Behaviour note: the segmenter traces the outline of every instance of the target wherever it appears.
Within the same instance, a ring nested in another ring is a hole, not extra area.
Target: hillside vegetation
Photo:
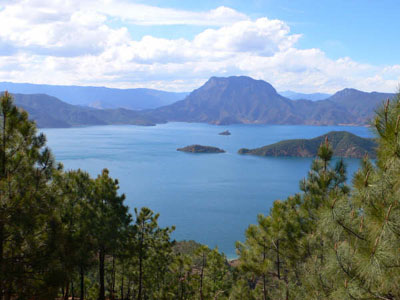
[[[125,196],[119,193],[118,180],[111,178],[106,168],[95,179],[83,170],[64,170],[62,165],[56,163],[46,144],[45,136],[39,133],[26,112],[17,109],[10,94],[5,93],[0,100],[0,299],[83,299],[94,300],[117,299],[124,300],[227,299],[266,300],[275,299],[304,300],[400,299],[400,202],[400,120],[400,94],[378,110],[373,123],[376,134],[377,156],[375,163],[364,157],[349,186],[343,160],[332,161],[334,150],[328,140],[320,144],[317,155],[304,179],[300,181],[300,192],[283,200],[275,200],[268,215],[259,214],[256,224],[249,225],[243,242],[236,243],[238,259],[230,264],[218,250],[193,242],[176,242],[170,237],[175,227],[161,227],[158,223],[159,215],[146,208],[130,210],[125,203]]]
[[[376,158],[376,151],[377,143],[372,139],[359,137],[351,133],[344,131],[333,131],[324,135],[311,139],[297,139],[280,141],[280,142],[254,149],[249,149],[243,148],[238,151],[239,154],[248,154],[262,156],[280,156],[303,157],[313,157],[317,156],[318,150],[321,144],[328,141],[332,148],[333,152],[333,156],[339,157],[362,158],[367,155],[371,158]]]

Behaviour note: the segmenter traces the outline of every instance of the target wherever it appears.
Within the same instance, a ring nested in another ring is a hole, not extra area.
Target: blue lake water
[[[108,168],[112,176],[119,179],[121,192],[125,193],[127,198],[126,202],[131,208],[147,206],[160,214],[160,225],[165,226],[175,225],[176,229],[173,236],[177,240],[192,239],[213,247],[217,246],[229,257],[235,257],[235,241],[244,239],[244,231],[250,223],[255,223],[258,213],[267,214],[274,200],[281,199],[298,192],[299,180],[306,176],[311,163],[311,158],[282,158],[246,156],[236,154],[238,149],[259,147],[285,139],[315,137],[333,130],[345,130],[363,137],[372,136],[370,129],[363,127],[239,125],[221,126],[192,123],[169,123],[152,127],[130,126],[101,126],[61,129],[42,129],[48,139],[48,144],[58,160],[62,162],[66,169],[84,169],[94,177],[104,168]],[[176,148],[186,146],[192,144],[199,144],[220,147],[228,152],[223,154],[190,154],[176,151]],[[350,174],[359,167],[359,159],[345,159]],[[231,130],[232,136],[221,136],[217,133],[227,129]]]

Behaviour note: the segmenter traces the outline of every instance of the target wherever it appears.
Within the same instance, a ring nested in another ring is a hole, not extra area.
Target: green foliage
[[[240,299],[241,291],[248,291],[253,296],[264,299],[400,299],[400,291],[398,284],[400,277],[400,210],[399,206],[400,192],[400,140],[398,136],[400,121],[400,94],[396,99],[389,101],[378,110],[374,123],[378,144],[376,165],[370,161],[366,155],[362,161],[361,168],[354,176],[351,188],[346,185],[346,170],[342,161],[338,161],[335,166],[331,168],[331,160],[334,153],[330,141],[326,140],[320,146],[307,178],[300,183],[301,193],[282,201],[275,202],[269,216],[259,216],[258,225],[251,225],[247,230],[245,243],[237,245],[240,258],[240,275],[232,294]],[[284,277],[283,285],[275,280]]]
[[[56,166],[50,152],[45,146],[45,137],[36,132],[35,124],[28,120],[28,115],[15,107],[9,94],[5,93],[0,100],[0,299],[67,299],[71,296],[83,299],[133,299],[142,300],[165,299],[288,299],[400,299],[398,283],[400,279],[400,137],[400,95],[377,111],[374,123],[378,145],[376,162],[372,162],[365,156],[349,187],[346,183],[346,169],[342,160],[333,163],[334,150],[328,137],[320,142],[317,154],[305,179],[300,182],[300,192],[283,201],[276,200],[268,215],[259,215],[257,224],[248,226],[245,242],[237,244],[238,260],[230,263],[219,251],[192,241],[177,242],[170,239],[174,227],[161,228],[158,223],[159,215],[147,208],[135,209],[133,217],[124,202],[125,196],[118,193],[118,181],[112,178],[105,168],[95,180],[82,170],[64,172],[61,165]]]
[[[399,193],[400,165],[398,129],[400,117],[400,96],[394,100],[386,103],[378,110],[375,120],[375,130],[378,136],[379,145],[376,166],[369,161],[367,157],[363,160],[361,168],[354,176],[353,184],[354,188],[350,197],[340,197],[331,208],[331,218],[326,220],[327,228],[326,235],[332,239],[333,246],[331,252],[333,264],[326,275],[337,275],[331,299],[334,299],[340,295],[344,299],[399,299],[400,291],[397,283],[400,278],[400,257],[399,253],[400,245],[399,233],[400,223]]]
[[[94,179],[82,170],[64,172],[61,165],[55,166],[51,153],[45,146],[45,136],[36,134],[36,125],[28,119],[28,114],[15,107],[11,96],[6,92],[1,98],[0,107],[0,299],[49,299],[75,297],[82,299],[191,299],[200,295],[198,270],[202,269],[202,299],[226,299],[230,289],[230,271],[225,257],[217,251],[192,242],[177,244],[169,238],[174,228],[161,228],[158,224],[159,215],[147,208],[135,209],[134,219],[124,203],[125,196],[118,193],[118,181],[111,178],[106,168]],[[205,252],[203,257],[198,254],[200,247]]]
[[[14,107],[12,97],[6,92],[0,99],[0,300],[3,296],[8,297],[17,291],[23,297],[30,295],[36,295],[42,297],[51,295],[58,283],[57,272],[59,265],[53,268],[54,255],[52,250],[55,245],[59,223],[54,213],[54,206],[57,202],[50,185],[54,169],[54,163],[51,153],[45,146],[45,137],[41,134],[37,134],[35,125],[28,120],[28,115]]]
[[[268,216],[259,215],[257,225],[251,225],[246,232],[246,243],[238,243],[237,246],[240,257],[240,268],[246,276],[252,278],[247,288],[252,287],[254,295],[265,300],[279,298],[292,299],[303,299],[313,293],[324,289],[324,283],[318,280],[317,285],[309,279],[318,277],[319,271],[325,265],[325,242],[319,231],[318,225],[320,218],[320,212],[329,202],[329,198],[347,194],[349,190],[345,184],[346,179],[344,166],[342,161],[338,161],[334,167],[330,167],[333,154],[333,150],[327,138],[320,145],[317,158],[313,162],[307,179],[301,180],[300,187],[302,193],[289,198],[285,201],[275,201]],[[320,292],[316,298],[323,296]]]

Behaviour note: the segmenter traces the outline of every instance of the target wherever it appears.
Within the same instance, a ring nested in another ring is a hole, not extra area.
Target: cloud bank
[[[196,12],[156,7],[119,0],[82,1],[36,0],[16,0],[0,3],[0,81],[25,82],[55,84],[102,85],[112,87],[147,87],[168,90],[189,91],[197,87],[212,76],[246,75],[268,81],[280,90],[288,89],[305,92],[333,92],[348,86],[368,91],[395,91],[400,80],[400,65],[378,66],[357,62],[348,57],[333,60],[319,49],[299,49],[296,45],[301,35],[291,33],[289,25],[280,20],[272,20],[265,17],[254,20],[239,12],[227,7],[218,7],[210,11]],[[173,39],[155,37],[150,34],[138,40],[133,39],[128,27],[133,24],[137,26],[158,26],[181,25],[200,26],[207,28],[190,39],[181,38]]]

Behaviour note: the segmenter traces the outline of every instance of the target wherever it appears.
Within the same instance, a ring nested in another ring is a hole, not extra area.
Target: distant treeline
[[[66,171],[54,159],[43,135],[37,133],[36,125],[28,119],[27,113],[17,108],[9,94],[5,92],[0,99],[0,300],[19,299],[158,299],[400,299],[400,202],[400,95],[380,108],[376,115],[374,124],[378,146],[376,163],[372,163],[365,156],[349,187],[346,183],[346,169],[343,162],[331,163],[333,151],[328,141],[322,142],[317,155],[306,178],[300,182],[301,192],[283,201],[275,201],[268,216],[258,215],[258,224],[248,226],[244,243],[237,242],[238,261],[230,262],[216,249],[212,249],[194,242],[176,242],[169,237],[174,228],[163,228],[158,225],[158,215],[147,208],[135,209],[132,216],[124,202],[125,196],[118,193],[118,181],[110,177],[106,169],[94,179],[82,170]]]

